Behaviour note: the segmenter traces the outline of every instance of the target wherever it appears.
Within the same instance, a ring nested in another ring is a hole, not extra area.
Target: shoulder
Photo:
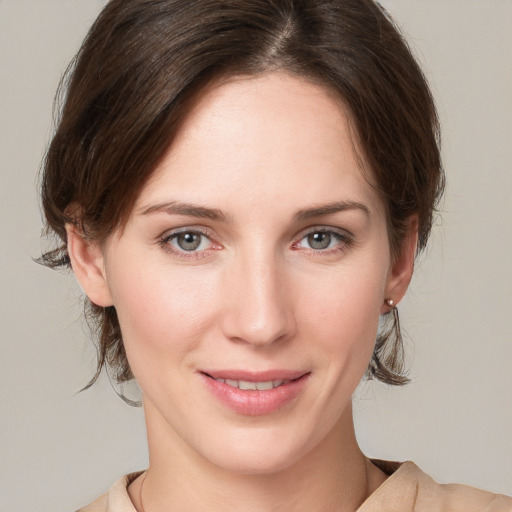
[[[76,511],[77,512],[106,512],[108,509],[108,495],[104,494],[92,503]]]
[[[427,510],[431,512],[451,511],[452,512],[512,512],[512,498],[502,495],[495,494],[465,485],[457,484],[439,484],[415,465],[411,462],[409,470],[412,478],[416,478],[418,482],[418,492],[416,500],[416,507],[418,511]]]
[[[396,512],[512,512],[512,498],[480,490],[469,486],[457,484],[439,484],[412,462],[407,462],[402,464],[377,461],[372,461],[384,471],[390,475],[386,481],[363,503],[358,512],[375,512],[383,510],[392,510]]]
[[[124,476],[114,483],[107,493],[106,493],[87,506],[81,508],[76,512],[136,512],[128,494],[127,489],[128,485],[139,476],[143,472],[136,472]]]

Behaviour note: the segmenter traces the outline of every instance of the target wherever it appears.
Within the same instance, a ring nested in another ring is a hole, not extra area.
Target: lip
[[[239,414],[250,416],[257,416],[269,414],[277,411],[294,401],[303,389],[310,376],[310,372],[287,370],[272,370],[257,372],[238,370],[205,370],[198,373],[206,386],[212,394],[220,403]],[[223,382],[220,382],[214,379],[221,379],[242,380],[250,382],[265,382],[279,380],[288,381],[280,386],[267,390],[245,390],[233,387]]]
[[[223,379],[242,380],[252,382],[263,382],[273,380],[295,380],[310,372],[284,369],[279,369],[260,371],[251,371],[235,369],[206,369],[199,372],[209,376],[215,379]]]

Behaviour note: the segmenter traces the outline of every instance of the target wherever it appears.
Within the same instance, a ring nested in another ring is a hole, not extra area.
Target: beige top
[[[359,508],[356,512],[512,512],[512,498],[502,495],[498,495],[463,485],[455,484],[439,484],[421,470],[412,462],[401,463],[372,460],[373,463],[390,476]],[[136,512],[127,492],[127,485],[141,473],[135,473],[126,476],[117,481],[108,492],[89,505],[76,512]]]

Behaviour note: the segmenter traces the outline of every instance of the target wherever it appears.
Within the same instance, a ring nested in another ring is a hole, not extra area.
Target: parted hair
[[[419,228],[418,250],[424,248],[430,233],[436,206],[445,184],[440,157],[440,138],[437,114],[428,83],[399,30],[382,7],[371,0],[110,0],[94,23],[61,82],[56,100],[57,127],[43,162],[41,182],[42,204],[49,234],[57,235],[57,248],[43,254],[39,261],[52,268],[71,266],[67,250],[66,223],[75,223],[86,238],[100,244],[126,223],[138,195],[174,138],[191,104],[208,84],[229,76],[255,76],[275,71],[284,72],[316,83],[334,93],[349,111],[355,139],[386,208],[391,254],[398,254],[410,217],[417,215]],[[98,356],[96,372],[87,387],[96,380],[104,366],[119,384],[133,378],[123,345],[122,334],[115,307],[100,307],[86,299],[86,314],[95,330]],[[403,347],[396,309],[384,316],[366,376],[399,386],[408,381],[403,359]]]

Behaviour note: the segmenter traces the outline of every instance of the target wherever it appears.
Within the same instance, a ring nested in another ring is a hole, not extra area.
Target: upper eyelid
[[[211,238],[213,233],[211,229],[205,227],[191,226],[184,226],[182,227],[174,228],[167,230],[161,235],[158,237],[161,239],[166,238],[170,238],[177,235],[184,233],[197,233],[207,237],[207,238]]]
[[[315,226],[311,226],[300,231],[296,236],[296,238],[301,238],[308,235],[312,233],[320,232],[333,233],[352,238],[354,235],[348,229],[338,227],[321,225],[317,225]]]

